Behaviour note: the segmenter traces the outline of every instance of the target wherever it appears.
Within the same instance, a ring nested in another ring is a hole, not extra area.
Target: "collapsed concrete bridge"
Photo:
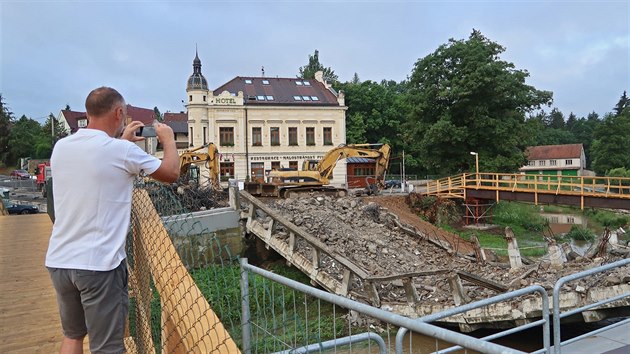
[[[246,231],[282,256],[288,264],[294,266],[309,276],[312,282],[332,293],[363,301],[374,306],[411,317],[419,317],[537,283],[550,291],[555,281],[565,275],[627,256],[625,252],[592,259],[582,257],[566,263],[538,262],[519,266],[483,261],[483,250],[470,252],[468,247],[461,247],[446,239],[423,233],[401,221],[398,217],[374,203],[366,204],[360,198],[339,198],[323,197],[277,200],[266,203],[241,190],[243,204],[248,204]],[[513,301],[493,305],[440,320],[446,323],[457,324],[464,332],[481,328],[505,328],[535,321],[541,317],[542,299],[534,295],[526,295]],[[588,303],[630,293],[630,275],[626,267],[572,284],[561,295],[560,307],[563,311],[578,308]],[[630,315],[630,301],[627,297],[596,309],[582,312],[581,320],[590,322],[613,316]]]

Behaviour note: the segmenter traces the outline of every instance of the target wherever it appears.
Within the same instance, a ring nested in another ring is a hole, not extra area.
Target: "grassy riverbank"
[[[546,253],[546,242],[543,236],[554,236],[559,242],[567,242],[572,238],[579,240],[591,240],[603,232],[605,228],[615,229],[630,224],[630,216],[618,214],[607,210],[591,209],[582,211],[578,208],[551,205],[537,206],[532,204],[513,202],[501,202],[494,205],[491,211],[492,215],[492,223],[498,227],[488,230],[473,230],[462,227],[461,222],[438,225],[445,229],[458,234],[466,240],[470,240],[473,235],[477,236],[482,247],[494,250],[498,255],[503,256],[507,254],[506,243],[503,237],[505,227],[510,227],[516,236],[522,255],[530,257],[539,257]],[[553,235],[550,229],[548,221],[541,216],[540,212],[579,215],[583,216],[587,221],[588,228],[576,226],[565,236]],[[621,240],[630,238],[627,233]]]

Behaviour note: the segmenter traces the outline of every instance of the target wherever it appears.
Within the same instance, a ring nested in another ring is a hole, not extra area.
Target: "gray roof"
[[[348,157],[346,160],[347,163],[352,163],[350,164],[357,163],[375,163],[375,160],[370,158],[360,157]]]

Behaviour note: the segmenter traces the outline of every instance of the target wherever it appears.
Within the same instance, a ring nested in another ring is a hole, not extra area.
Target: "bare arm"
[[[173,130],[168,125],[157,122],[153,124],[155,128],[157,136],[163,147],[163,153],[164,155],[160,167],[150,176],[155,179],[164,182],[173,182],[178,179],[180,170],[179,167],[179,158],[176,147]]]

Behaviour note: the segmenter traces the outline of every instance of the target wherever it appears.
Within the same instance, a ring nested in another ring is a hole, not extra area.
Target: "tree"
[[[566,122],[565,126],[567,130],[571,131],[572,129],[575,125],[577,121],[577,118],[573,112],[571,112],[568,117]]]
[[[164,121],[163,120],[163,116],[160,112],[157,106],[155,106],[153,110],[154,112],[155,119],[156,119],[160,122]]]
[[[406,100],[407,82],[384,81],[380,83],[368,80],[357,84],[350,82],[336,84],[338,89],[344,90],[347,108],[346,133],[348,143],[389,143],[395,151],[401,151],[404,146],[401,135],[402,133],[401,126],[406,121],[410,108]]]
[[[600,125],[597,126],[593,135],[592,154],[593,163],[592,167],[598,175],[604,175],[607,171],[617,168],[630,168],[630,154],[627,153],[630,151],[630,109],[625,109],[619,116],[611,113],[606,115]]]
[[[358,84],[361,83],[361,82],[357,73],[355,72],[352,79],[350,83],[354,84]]]
[[[307,65],[299,68],[299,73],[298,78],[307,79],[315,79],[315,73],[319,71],[323,71],[323,78],[327,81],[331,83],[335,83],[338,81],[338,77],[330,67],[324,67],[319,61],[319,54],[318,50],[315,50],[314,55],[309,55],[309,61]]]
[[[565,127],[565,123],[563,114],[556,108],[554,108],[547,117],[546,120],[546,126],[550,128],[559,129],[561,129]]]
[[[23,115],[22,117],[14,123],[10,131],[9,136],[8,149],[9,155],[7,159],[7,165],[17,165],[19,158],[26,157],[38,158],[42,157],[38,153],[38,149],[41,149],[41,140],[42,128],[38,122]]]
[[[529,75],[527,71],[515,69],[514,64],[499,59],[505,48],[483,36],[480,31],[474,30],[467,40],[450,39],[448,43],[442,45],[434,52],[416,62],[410,80],[410,102],[413,108],[409,123],[404,130],[407,142],[413,154],[427,171],[433,174],[447,174],[474,169],[474,161],[468,153],[472,151],[479,153],[481,166],[486,170],[511,172],[525,164],[524,150],[532,133],[526,129],[525,114],[533,112],[552,102],[552,92],[538,90],[524,83]]]
[[[9,136],[13,120],[13,114],[5,104],[4,99],[0,93],[0,164],[8,164],[9,150]]]
[[[625,108],[630,106],[630,100],[627,96],[625,89],[620,99],[616,105],[613,110],[617,116],[621,115],[623,111]]]
[[[47,119],[42,128],[42,134],[43,138],[51,141],[51,149],[57,141],[62,138],[69,134],[64,125],[51,113],[50,113]]]

